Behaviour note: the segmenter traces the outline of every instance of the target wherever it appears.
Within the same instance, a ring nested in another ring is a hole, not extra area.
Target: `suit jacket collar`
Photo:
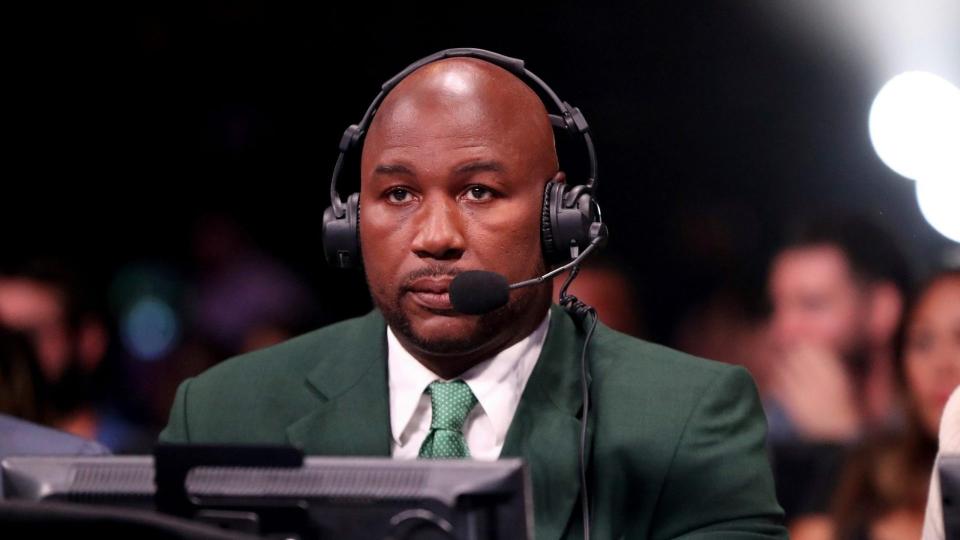
[[[579,360],[583,336],[568,315],[559,307],[551,306],[553,311],[545,344],[524,391],[508,432],[501,456],[526,458],[531,475],[537,539],[560,538],[566,529],[580,490],[578,467],[581,397]],[[311,455],[336,455],[391,456],[391,441],[386,362],[386,326],[381,314],[375,309],[354,325],[331,337],[317,354],[320,358],[316,366],[307,376],[307,385],[317,393],[318,406],[286,428],[289,441]],[[587,452],[591,438],[588,432]]]
[[[529,467],[533,487],[535,520],[538,539],[562,537],[569,524],[575,503],[579,500],[580,484],[578,463],[580,428],[579,416],[582,404],[579,362],[583,336],[566,312],[554,304],[550,327],[543,350],[525,389],[509,430],[501,456],[506,457],[520,457],[525,459]],[[592,424],[588,424],[586,463],[588,463],[592,437]]]
[[[386,361],[385,323],[379,311],[374,310],[359,320],[359,324],[347,327],[332,336],[317,353],[320,359],[306,378],[306,384],[315,391],[320,402],[315,408],[287,427],[287,434],[291,444],[303,449],[305,453],[313,455],[327,455],[390,456],[390,432]]]

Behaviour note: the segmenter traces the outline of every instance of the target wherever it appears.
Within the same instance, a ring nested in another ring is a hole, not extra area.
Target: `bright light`
[[[952,181],[925,181],[916,183],[916,191],[918,204],[924,217],[933,228],[948,238],[956,242],[960,242],[960,181],[954,180]]]
[[[936,180],[953,181],[960,180],[960,90],[949,82],[931,73],[911,71],[899,75],[890,80],[880,91],[872,104],[869,117],[869,133],[876,152],[887,165],[901,175],[916,180]]]
[[[174,345],[179,334],[179,324],[175,313],[167,303],[157,298],[148,296],[140,299],[131,307],[121,324],[123,340],[130,351],[136,358],[145,361],[152,361],[160,358],[171,350]]]

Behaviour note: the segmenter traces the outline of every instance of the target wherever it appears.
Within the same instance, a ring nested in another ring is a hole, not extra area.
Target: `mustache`
[[[455,277],[464,271],[463,269],[439,265],[432,265],[417,269],[406,274],[401,280],[400,293],[411,291],[412,283],[416,280],[427,277],[435,278],[444,277]]]

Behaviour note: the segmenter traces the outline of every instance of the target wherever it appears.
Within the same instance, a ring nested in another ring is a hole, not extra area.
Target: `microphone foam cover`
[[[487,313],[507,304],[509,297],[509,286],[505,277],[497,273],[477,270],[470,270],[458,274],[452,281],[449,288],[450,299],[454,309],[461,313],[469,315],[478,315]]]

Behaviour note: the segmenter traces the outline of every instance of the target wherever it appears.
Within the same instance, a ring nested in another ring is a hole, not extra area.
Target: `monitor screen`
[[[186,491],[192,506],[191,519],[253,534],[290,534],[303,538],[428,538],[521,539],[532,538],[532,508],[528,477],[522,460],[511,459],[489,462],[469,460],[396,460],[381,458],[335,458],[307,457],[299,468],[202,466],[193,468],[186,477]],[[146,456],[115,456],[107,457],[9,457],[1,463],[5,499],[51,501],[155,509],[154,457]]]

